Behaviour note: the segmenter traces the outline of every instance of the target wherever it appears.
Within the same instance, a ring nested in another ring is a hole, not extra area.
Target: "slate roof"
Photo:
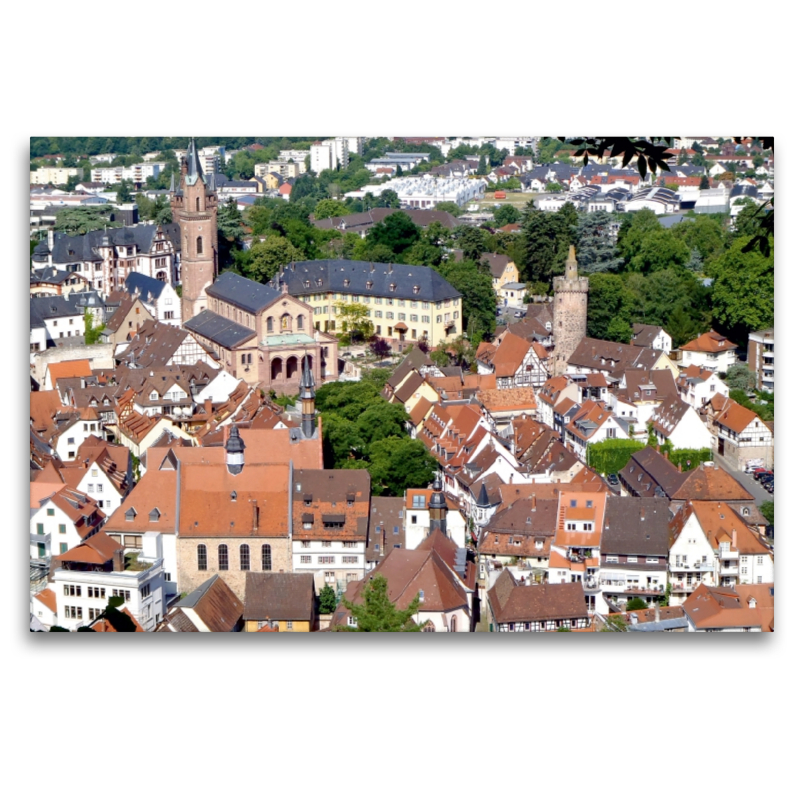
[[[231,349],[256,336],[256,332],[251,329],[206,309],[183,324],[186,329],[221,346],[226,349]]]
[[[662,330],[660,326],[640,324],[635,324],[633,327],[633,336],[630,342],[631,345],[647,347],[652,347],[653,342]]]
[[[125,281],[125,287],[129,294],[133,294],[138,291],[140,295],[144,298],[151,296],[155,299],[159,298],[167,284],[164,282],[138,272],[130,272]]]
[[[139,252],[150,252],[157,227],[151,224],[92,231],[86,234],[77,236],[55,233],[52,255],[53,264],[66,264],[84,261],[102,261],[95,248],[100,247],[104,236],[108,236],[111,245],[135,245]],[[166,223],[161,226],[163,231],[172,242],[177,252],[181,250],[180,229],[178,223]]]
[[[430,267],[366,262],[335,259],[295,262],[289,267],[284,267],[278,278],[287,285],[289,293],[296,297],[310,293],[339,292],[349,294],[399,298],[418,301],[436,302],[461,297],[460,293],[442,277],[440,273]],[[418,293],[414,293],[414,286],[420,287]],[[393,283],[396,289],[390,289]],[[372,285],[366,288],[369,281]]]
[[[41,326],[45,320],[70,316],[82,316],[83,312],[78,307],[73,296],[54,295],[54,296],[30,297],[30,321],[31,327]]]
[[[619,474],[620,478],[635,491],[637,496],[651,497],[655,495],[659,486],[667,497],[671,498],[687,478],[688,473],[682,473],[664,456],[650,446],[638,452],[634,453]]]
[[[315,602],[314,579],[312,574],[290,574],[255,572],[246,572],[245,597],[243,619],[248,620],[297,621],[313,621],[315,613]]]
[[[176,628],[178,632],[197,632],[198,630],[182,609],[191,607],[210,632],[230,632],[237,628],[244,609],[242,603],[219,575],[215,575],[177,603],[174,612],[175,620],[172,611],[160,626],[160,630],[169,630],[170,624]]]
[[[208,295],[232,304],[255,315],[267,307],[280,296],[280,291],[272,284],[261,284],[232,272],[223,272],[213,284],[205,290]]]

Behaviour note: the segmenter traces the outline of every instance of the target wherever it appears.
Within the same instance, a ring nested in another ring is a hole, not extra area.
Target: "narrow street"
[[[715,463],[735,478],[740,485],[753,495],[758,505],[774,499],[774,495],[772,495],[763,488],[760,482],[753,478],[752,476],[737,470],[723,457],[718,454],[714,454],[714,459]]]

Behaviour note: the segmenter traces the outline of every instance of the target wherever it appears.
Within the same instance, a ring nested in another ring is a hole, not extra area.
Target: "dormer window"
[[[308,289],[309,287],[310,289],[310,281],[307,280],[303,282],[304,288]]]
[[[125,518],[126,522],[133,522],[137,514],[136,509],[132,507],[125,512]]]
[[[414,295],[419,294],[420,288],[419,286],[415,285],[413,288],[413,293],[416,294]]]
[[[372,289],[373,285],[373,282],[371,281],[367,281],[366,286],[367,289]]]
[[[149,518],[149,522],[156,522],[160,519],[161,513],[157,507],[150,511]]]
[[[391,283],[389,289],[390,287],[390,291],[394,292],[396,289],[396,285],[395,283]]]
[[[150,393],[150,400],[153,401],[157,400],[158,399],[158,395],[156,391],[154,391]]]
[[[350,280],[348,279],[344,279],[344,284],[345,288],[349,287],[350,283]]]

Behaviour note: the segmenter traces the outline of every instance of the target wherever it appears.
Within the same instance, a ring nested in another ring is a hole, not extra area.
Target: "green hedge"
[[[645,448],[647,444],[627,439],[608,439],[602,442],[589,445],[587,449],[587,465],[596,471],[606,475],[620,472],[633,454]]]
[[[675,449],[669,452],[669,460],[676,466],[681,466],[684,471],[690,470],[698,466],[703,462],[713,460],[713,455],[711,450],[707,448],[705,449]]]

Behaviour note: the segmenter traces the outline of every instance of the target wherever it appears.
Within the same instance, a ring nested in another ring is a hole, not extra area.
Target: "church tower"
[[[554,377],[565,373],[568,360],[586,334],[587,322],[588,277],[578,277],[576,254],[574,246],[570,245],[564,276],[558,276],[553,278],[554,292],[553,327],[554,337],[553,366],[552,370]]]
[[[173,219],[180,226],[181,246],[182,320],[185,322],[207,308],[206,288],[213,283],[218,271],[217,208],[218,199],[213,175],[204,176],[195,142],[192,138],[185,158],[181,161],[181,173],[179,186],[175,190],[174,179],[171,188],[171,204]]]
[[[304,438],[313,438],[316,427],[315,412],[315,393],[313,376],[310,369],[308,355],[305,355],[303,362],[303,367],[299,398],[301,402],[302,410],[302,419],[301,426]]]

